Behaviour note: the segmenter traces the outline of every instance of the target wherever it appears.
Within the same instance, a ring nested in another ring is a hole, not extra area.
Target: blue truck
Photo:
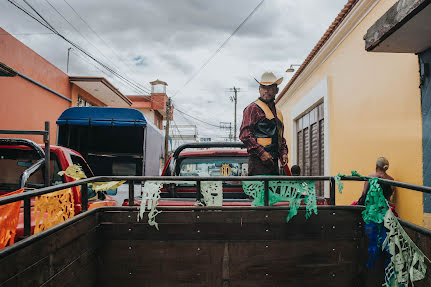
[[[70,148],[79,152],[87,161],[96,175],[159,175],[164,151],[163,150],[164,135],[157,127],[148,121],[140,111],[130,108],[92,107],[73,107],[64,111],[58,119],[58,145]]]

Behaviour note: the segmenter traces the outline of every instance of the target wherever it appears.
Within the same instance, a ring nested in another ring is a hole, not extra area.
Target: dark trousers
[[[279,175],[278,159],[273,160],[274,164],[273,165],[265,163],[255,156],[249,156],[248,165],[248,174],[249,176],[258,175]]]

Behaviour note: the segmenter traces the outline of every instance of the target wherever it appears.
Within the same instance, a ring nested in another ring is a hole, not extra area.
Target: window
[[[85,99],[78,95],[77,104],[78,107],[90,107],[94,105],[89,102],[85,100]]]
[[[219,157],[215,158],[213,157],[211,158],[186,158],[182,160],[179,169],[179,175],[182,176],[246,176],[248,173],[248,157]]]
[[[76,155],[71,155],[71,157],[73,164],[80,166],[82,170],[83,171],[87,178],[92,177],[93,177],[93,174],[88,165],[82,158]]]
[[[3,172],[0,175],[0,186],[5,187],[4,189],[12,191],[17,189],[21,175],[24,171],[37,162],[40,158],[35,151],[28,149],[23,149],[5,148],[0,150],[0,168]],[[50,152],[50,185],[57,185],[65,182],[64,176],[59,176],[58,173],[61,169],[60,163],[55,152]],[[33,188],[39,188],[44,187],[44,168],[42,167],[33,173],[26,182],[26,187]]]
[[[301,169],[301,175],[308,176],[324,175],[324,122],[323,103],[321,103],[296,121],[297,127],[297,154],[298,164]],[[317,195],[323,196],[323,186],[321,182],[316,182]]]

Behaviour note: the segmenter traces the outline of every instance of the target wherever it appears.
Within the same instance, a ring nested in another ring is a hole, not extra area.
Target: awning
[[[381,52],[408,53],[419,53],[431,48],[431,9],[430,0],[399,0],[381,17],[369,28],[364,38],[366,51]]]
[[[128,108],[95,107],[73,107],[64,111],[56,122],[59,125],[73,125],[96,126],[146,126],[147,122],[143,114],[139,111],[134,109]]]
[[[102,77],[69,77],[70,82],[73,83],[102,102],[108,106],[114,106],[127,107],[132,105],[132,102],[108,81]]]

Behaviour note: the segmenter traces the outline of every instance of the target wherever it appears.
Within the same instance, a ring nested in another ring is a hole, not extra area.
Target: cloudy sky
[[[215,53],[231,34],[261,2],[261,0],[140,0],[9,0],[34,13],[25,1],[35,8],[54,28],[120,74],[146,88],[150,88],[149,82],[158,79],[168,82],[168,93],[177,109],[215,126],[222,122],[233,122],[234,108],[229,99],[229,88],[236,87],[242,89],[238,96],[238,131],[242,116],[242,110],[258,96],[258,85],[252,77],[258,78],[265,71],[273,71],[276,75],[284,77],[283,87],[292,75],[284,72],[292,63],[300,65],[348,0],[265,0],[220,51]],[[15,7],[7,0],[0,0],[0,26],[66,73],[67,51],[70,45]],[[69,74],[73,76],[104,76],[126,95],[142,94],[142,90],[131,87],[74,48],[70,55]],[[197,124],[200,137],[217,137],[226,136],[227,132],[176,112],[175,124]],[[211,61],[202,68],[211,56]]]

